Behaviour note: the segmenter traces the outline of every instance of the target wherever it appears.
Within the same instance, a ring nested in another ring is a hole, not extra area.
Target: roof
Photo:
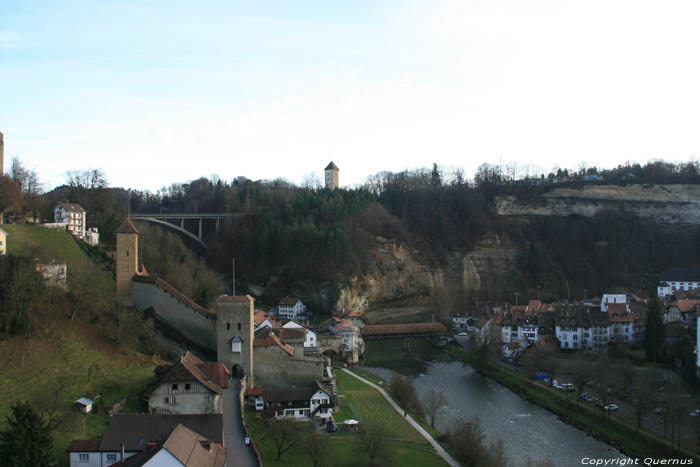
[[[306,341],[306,328],[286,328],[282,327],[275,330],[279,333],[279,337],[284,341],[293,340],[297,340]]]
[[[257,326],[261,324],[266,319],[266,315],[264,311],[262,309],[258,309],[254,314],[254,324]]]
[[[93,400],[83,397],[75,401],[74,400],[74,404],[80,404],[86,406],[93,404]]]
[[[324,170],[339,170],[339,168],[331,161],[326,167]]]
[[[435,322],[431,323],[417,323],[409,324],[387,325],[371,325],[365,326],[362,330],[362,335],[365,336],[392,334],[412,334],[435,333],[443,333],[447,332],[445,326],[440,323]]]
[[[320,390],[326,393],[330,397],[332,397],[331,392],[322,385],[322,384],[315,380],[310,386],[302,387],[287,387],[283,389],[269,388],[264,389],[264,398],[266,402],[302,401],[308,401],[316,392]]]
[[[78,204],[63,202],[58,202],[56,207],[61,207],[67,211],[70,212],[80,213],[84,213],[86,212],[84,208]]]
[[[217,394],[222,394],[224,388],[228,388],[228,372],[224,364],[219,362],[205,363],[203,362],[193,354],[187,351],[180,360],[159,382],[171,382],[197,381],[211,391]]]
[[[167,438],[178,424],[182,424],[191,430],[217,443],[223,443],[223,416],[219,414],[193,415],[168,415],[146,414],[115,414],[112,419],[107,430],[99,446],[100,451],[111,451],[116,452],[120,451],[123,442],[126,451],[142,451],[147,443],[161,442]]]
[[[72,440],[69,444],[66,450],[68,452],[98,452],[101,441],[99,440]]]
[[[8,234],[5,230],[0,227],[0,233],[7,235]]]
[[[284,343],[272,332],[270,328],[266,328],[256,335],[253,342],[253,347],[266,347],[277,346],[287,353],[291,356],[294,354],[292,347]]]
[[[667,282],[700,282],[700,268],[673,268],[666,271],[660,276],[659,280]]]
[[[286,306],[292,306],[296,305],[299,301],[302,301],[297,297],[284,297],[280,299],[279,304],[279,305]]]
[[[249,295],[241,295],[233,296],[225,295],[221,295],[217,300],[217,302],[254,302],[255,300],[254,298]]]
[[[226,450],[210,440],[202,436],[181,424],[178,424],[162,446],[187,467],[223,467],[226,459]]]
[[[122,223],[118,229],[117,229],[116,233],[129,233],[138,234],[139,232],[129,218],[127,217]]]
[[[680,299],[682,300],[677,300],[670,304],[670,306],[674,306],[678,307],[679,311],[682,313],[694,312],[696,307],[700,304],[700,299]]]

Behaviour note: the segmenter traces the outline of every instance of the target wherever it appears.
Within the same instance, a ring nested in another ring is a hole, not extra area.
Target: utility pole
[[[537,285],[538,294],[537,296],[539,302],[540,299],[540,292],[541,286],[539,285]]]
[[[519,292],[514,292],[515,298],[516,306],[518,306],[518,298]]]
[[[232,258],[232,296],[236,297],[235,284],[235,258]]]

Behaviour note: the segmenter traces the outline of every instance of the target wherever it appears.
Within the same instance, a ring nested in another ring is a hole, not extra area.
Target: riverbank
[[[695,463],[700,461],[700,456],[684,449],[680,450],[674,448],[667,442],[654,434],[642,429],[638,434],[635,427],[615,417],[585,405],[576,404],[576,395],[571,393],[573,397],[569,399],[559,391],[531,381],[527,376],[504,368],[494,362],[490,362],[481,374],[496,381],[528,401],[552,412],[565,422],[613,446],[630,457],[677,458],[693,459]],[[469,364],[469,355],[461,347],[449,346],[445,350],[456,360]]]

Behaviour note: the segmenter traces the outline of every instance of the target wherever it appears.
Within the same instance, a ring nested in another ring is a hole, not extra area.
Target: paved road
[[[406,415],[406,419],[434,448],[439,456],[443,458],[451,467],[460,467],[460,464],[445,451],[442,447],[428,432],[409,415]],[[343,371],[377,390],[392,406],[399,414],[403,415],[405,412],[382,388],[346,369],[343,369]]]
[[[224,390],[223,400],[224,443],[227,450],[227,467],[257,467],[258,464],[252,448],[246,446],[244,440],[245,433],[240,416],[240,401],[238,395],[239,391],[238,387],[239,379],[233,378],[229,384],[229,388]]]

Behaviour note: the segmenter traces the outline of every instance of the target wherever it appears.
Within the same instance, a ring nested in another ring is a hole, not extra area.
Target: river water
[[[453,362],[433,362],[428,364],[426,372],[413,377],[413,381],[420,399],[424,398],[429,388],[444,392],[450,403],[437,414],[436,427],[442,432],[446,431],[452,421],[458,418],[477,418],[489,441],[501,436],[507,455],[515,465],[521,465],[529,458],[535,461],[548,459],[558,466],[580,466],[583,458],[609,459],[627,457],[608,445],[561,421],[550,412],[524,400],[500,384],[478,374],[472,367]],[[391,379],[391,369],[364,368],[387,381]]]

